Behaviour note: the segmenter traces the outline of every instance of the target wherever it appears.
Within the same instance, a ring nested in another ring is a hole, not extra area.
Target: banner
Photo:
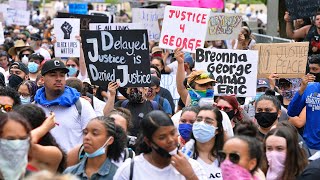
[[[82,31],[82,43],[89,77],[92,83],[103,87],[107,86],[110,81],[119,82],[121,87],[139,87],[148,86],[151,82],[149,54],[149,48],[147,30],[117,30],[115,31]]]
[[[161,77],[160,86],[168,90],[171,94],[174,100],[178,100],[180,97],[180,96],[177,90],[176,79],[176,75],[174,74],[161,74]]]
[[[88,10],[88,4],[86,3],[69,3],[69,13],[78,14],[87,14]]]
[[[56,39],[57,42],[54,45],[54,49],[55,57],[80,57],[80,42],[75,37],[80,35],[80,19],[68,18],[55,18],[54,21],[54,31]]]
[[[13,25],[28,26],[30,21],[30,11],[17,10],[8,8],[7,10],[7,14],[6,23],[8,25]]]
[[[3,29],[2,22],[0,22],[0,44],[3,44],[5,40],[4,35],[4,30]]]
[[[171,49],[182,48],[182,51],[190,52],[194,53],[196,49],[204,46],[205,39],[207,31],[209,16],[210,18],[210,9],[192,8],[179,7],[171,6],[166,6],[165,11],[164,18],[162,26],[161,36],[159,46],[165,49]]]
[[[148,31],[149,40],[152,40],[158,42],[160,38],[160,30],[159,26],[158,19],[163,18],[164,10],[165,9],[159,9],[139,8],[132,8],[132,22],[135,23],[141,23],[144,25],[144,29],[147,29]]]
[[[83,30],[89,30],[89,24],[92,23],[106,23],[110,21],[109,17],[105,16],[100,16],[86,15],[78,14],[64,13],[58,12],[58,14],[57,18],[75,18],[80,19],[80,29]]]
[[[320,0],[285,0],[287,10],[289,11],[290,16],[291,20],[293,20],[301,18],[307,18],[315,16],[316,12],[317,12],[319,7],[320,7]]]
[[[242,20],[242,15],[238,14],[230,13],[231,14],[223,13],[215,13],[211,12],[211,15],[209,19],[208,25],[208,29],[207,33],[206,40],[210,41],[215,40],[224,40],[237,39],[239,34],[241,30]]]
[[[305,73],[309,46],[309,42],[297,42],[293,43],[270,43],[256,44],[254,48],[259,51],[259,67],[258,78],[263,77],[267,78],[271,73],[275,73],[279,74],[279,77],[284,78],[301,78]]]
[[[215,49],[200,48],[196,50],[195,69],[200,70],[204,70],[213,75],[214,78],[217,82],[214,88],[214,92],[217,92],[217,95],[235,95],[241,97],[252,97],[256,95],[256,89],[258,61],[258,51],[246,50]]]
[[[107,30],[105,31],[112,30],[128,30],[141,29],[145,29],[143,25],[144,24],[138,23],[90,23],[89,26],[89,30]]]

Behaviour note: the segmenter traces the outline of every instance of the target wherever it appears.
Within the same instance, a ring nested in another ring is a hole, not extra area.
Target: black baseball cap
[[[47,73],[51,71],[58,70],[62,70],[66,73],[70,72],[69,71],[66,67],[64,63],[62,61],[58,60],[49,60],[45,62],[42,67],[41,74],[43,76]]]
[[[33,34],[32,33],[30,37],[31,39],[32,40],[39,41],[43,39],[41,38],[40,34],[36,33]]]
[[[151,82],[150,87],[155,86],[159,87],[160,86],[160,82],[159,78],[155,76],[151,76]]]
[[[28,75],[29,73],[28,67],[23,63],[21,62],[14,62],[10,65],[9,70],[9,71],[13,68],[18,69],[24,72],[24,73]]]

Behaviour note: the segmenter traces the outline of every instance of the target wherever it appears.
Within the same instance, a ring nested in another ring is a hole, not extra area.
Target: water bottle
[[[187,158],[193,157],[192,156],[194,152],[194,147],[195,141],[194,139],[190,139],[185,145],[182,149],[181,153],[182,152]]]

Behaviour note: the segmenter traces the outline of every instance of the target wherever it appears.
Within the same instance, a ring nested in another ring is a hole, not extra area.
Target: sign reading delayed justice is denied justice
[[[196,50],[195,69],[200,70],[204,70],[212,74],[214,78],[217,82],[214,88],[217,95],[236,95],[240,97],[255,96],[256,94],[257,69],[258,63],[258,51],[248,50],[241,50],[219,49],[208,49],[202,48]]]
[[[119,82],[121,87],[138,87],[149,86],[151,80],[150,69],[148,35],[146,30],[132,30],[92,31],[84,30],[86,31],[81,31],[84,54],[90,79],[93,84],[101,86],[106,86],[110,81]]]
[[[280,43],[256,44],[254,49],[259,50],[259,56],[258,77],[263,77],[267,78],[271,73],[276,73],[282,78],[301,78],[305,73],[308,54],[309,42],[297,42],[295,43]]]

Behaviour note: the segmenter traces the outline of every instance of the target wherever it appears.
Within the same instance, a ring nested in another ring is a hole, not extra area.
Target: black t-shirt
[[[309,30],[307,35],[306,36],[304,40],[309,42],[309,50],[308,55],[315,54],[319,54],[320,52],[320,35],[318,34],[317,27],[314,25],[312,25]],[[313,52],[312,49],[312,47],[318,47],[318,51],[317,52]]]
[[[313,161],[308,165],[297,179],[298,180],[316,180],[320,179],[320,159],[317,159]]]

